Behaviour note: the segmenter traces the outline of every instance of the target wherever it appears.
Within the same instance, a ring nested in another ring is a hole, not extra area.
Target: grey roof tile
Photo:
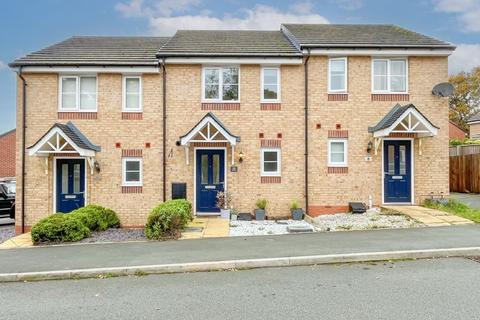
[[[281,31],[249,31],[209,30],[180,30],[158,51],[158,56],[270,56],[300,56],[300,53]]]
[[[281,27],[289,36],[290,39],[298,45],[304,47],[426,47],[430,48],[434,47],[454,49],[455,48],[452,44],[393,25],[349,24],[285,24]]]
[[[467,123],[473,122],[480,121],[480,112],[477,112],[468,119]]]
[[[413,108],[429,122],[434,128],[439,128],[432,123],[431,123],[429,119],[422,114],[413,104],[409,104],[404,106],[397,104],[374,126],[368,128],[368,132],[372,133],[381,130],[385,129],[389,127],[395,123],[408,109]]]
[[[11,67],[40,65],[45,66],[55,65],[56,66],[70,66],[74,65],[91,66],[101,65],[110,66],[123,66],[127,65],[144,66],[154,66],[158,63],[156,58],[156,54],[159,48],[168,41],[168,37],[98,37],[73,37],[66,40],[43,49],[16,60],[10,64]]]

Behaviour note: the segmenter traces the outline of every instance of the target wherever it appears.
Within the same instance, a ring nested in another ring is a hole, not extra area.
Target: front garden
[[[427,199],[424,203],[425,207],[442,211],[468,219],[476,223],[480,223],[480,210],[472,208],[469,206],[460,202],[453,200],[433,200]]]

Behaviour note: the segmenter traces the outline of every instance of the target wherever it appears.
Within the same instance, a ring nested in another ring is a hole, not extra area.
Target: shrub
[[[55,214],[43,219],[33,226],[31,233],[32,240],[34,243],[43,242],[70,242],[82,240],[84,238],[90,236],[91,232],[89,229],[78,216],[60,213]]]
[[[148,239],[158,240],[168,238],[176,238],[180,237],[181,232],[189,222],[193,220],[191,203],[182,199],[170,200],[159,205],[152,210],[148,217],[145,229],[145,234]]]
[[[257,199],[256,205],[258,209],[265,210],[265,209],[267,205],[267,200],[265,199],[259,199],[258,201]]]
[[[92,231],[103,231],[109,228],[118,228],[120,224],[118,217],[114,211],[110,209],[105,208],[101,206],[92,204],[75,210],[71,214],[79,215],[87,227]]]
[[[291,204],[291,209],[295,210],[299,208],[299,205],[297,200],[293,200]]]

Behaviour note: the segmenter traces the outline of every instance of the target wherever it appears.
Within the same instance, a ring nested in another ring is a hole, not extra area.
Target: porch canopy
[[[383,117],[377,125],[368,128],[368,131],[373,134],[375,141],[375,154],[382,138],[391,136],[396,137],[407,137],[420,138],[436,136],[439,128],[436,126],[412,104],[410,104],[403,106],[397,104]]]
[[[51,155],[62,155],[66,154],[77,155],[88,159],[91,168],[93,171],[93,163],[96,153],[101,151],[100,147],[93,144],[88,139],[71,121],[66,124],[56,123],[33,145],[28,148],[30,156],[36,156],[48,158]],[[47,165],[46,171],[48,171],[48,167]]]
[[[204,145],[209,143],[213,146],[227,144],[231,145],[232,151],[232,166],[234,163],[234,148],[237,143],[240,142],[240,137],[232,134],[212,112],[209,112],[186,134],[180,137],[179,144],[185,147],[187,155],[186,159],[188,165],[188,150],[191,143],[196,143]]]

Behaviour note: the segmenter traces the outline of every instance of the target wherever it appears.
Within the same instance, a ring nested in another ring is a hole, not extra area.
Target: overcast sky
[[[450,58],[450,72],[468,71],[475,66],[480,66],[480,0],[320,0],[316,1],[274,0],[257,1],[249,0],[100,0],[0,0],[0,133],[15,127],[15,77],[7,64],[16,58],[74,35],[172,35],[176,29],[261,29],[274,30],[279,29],[280,23],[293,22],[302,23],[384,23],[395,24],[456,44],[458,48]]]

